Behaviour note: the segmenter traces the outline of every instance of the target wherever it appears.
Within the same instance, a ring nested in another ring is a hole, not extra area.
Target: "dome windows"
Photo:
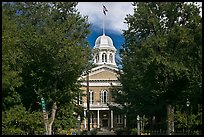
[[[107,55],[108,54],[104,53],[102,55],[102,62],[107,62]]]
[[[113,63],[113,55],[110,53],[109,57],[110,63]]]
[[[97,53],[95,59],[96,59],[96,63],[100,62],[99,61],[99,55]]]

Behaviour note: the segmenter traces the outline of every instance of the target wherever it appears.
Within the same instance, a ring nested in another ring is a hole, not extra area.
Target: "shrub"
[[[131,128],[131,135],[137,135],[137,128],[133,128],[132,130]]]
[[[120,129],[115,129],[115,133],[118,135],[129,135],[129,133],[127,129],[128,128],[118,128]]]
[[[81,133],[81,135],[87,135],[88,130],[87,132],[87,130],[82,130]]]
[[[99,130],[95,128],[91,130],[91,135],[96,135],[98,131]]]

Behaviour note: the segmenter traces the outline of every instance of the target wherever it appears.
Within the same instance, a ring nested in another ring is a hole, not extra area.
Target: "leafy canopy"
[[[189,4],[182,2],[133,2],[134,11],[133,15],[127,15],[124,22],[128,25],[128,29],[123,31],[123,34],[125,38],[125,43],[120,52],[122,59],[122,69],[123,71],[120,75],[120,80],[122,84],[122,92],[115,95],[116,101],[122,104],[126,104],[125,110],[128,114],[134,110],[135,115],[130,117],[130,119],[136,118],[136,114],[155,115],[159,114],[161,115],[165,114],[165,107],[168,103],[173,105],[178,104],[182,105],[186,103],[186,98],[189,98],[193,104],[201,104],[201,98],[196,95],[201,95],[201,79],[202,73],[201,69],[202,41],[202,33],[201,29],[202,23],[202,19],[199,14],[199,8],[193,4]]]

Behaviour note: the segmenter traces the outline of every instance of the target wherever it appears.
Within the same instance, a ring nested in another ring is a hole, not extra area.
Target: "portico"
[[[113,111],[108,108],[108,106],[103,104],[104,105],[95,105],[94,103],[95,106],[90,107],[90,124],[91,128],[105,128],[109,130],[112,130],[113,128],[113,122],[114,120],[113,115]],[[83,124],[85,129],[87,128],[87,120],[88,119],[84,120]],[[86,113],[86,109],[85,108],[84,113]]]

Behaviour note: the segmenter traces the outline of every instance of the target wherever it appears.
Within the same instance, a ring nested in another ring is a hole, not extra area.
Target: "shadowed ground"
[[[101,128],[100,131],[98,131],[96,135],[117,135],[112,131],[110,131],[104,128]]]

